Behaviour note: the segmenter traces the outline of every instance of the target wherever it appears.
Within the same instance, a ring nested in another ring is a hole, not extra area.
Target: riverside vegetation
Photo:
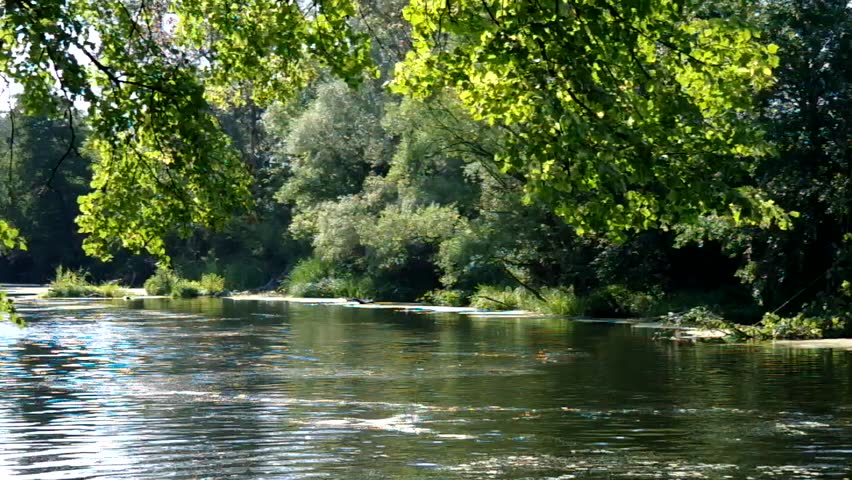
[[[54,279],[50,282],[46,296],[57,298],[91,297],[114,298],[119,298],[124,296],[128,293],[116,283],[109,282],[96,285],[92,284],[88,279],[88,274],[82,271],[76,271],[60,267],[57,268]]]
[[[200,296],[212,296],[219,295],[225,292],[225,279],[214,273],[203,274],[199,280],[191,280],[181,277],[173,271],[166,268],[160,268],[144,282],[144,288],[149,295],[160,296],[171,296],[175,298],[192,298]],[[58,267],[54,278],[49,284],[46,296],[54,298],[78,298],[82,297],[109,298],[118,298],[127,296],[128,292],[116,282],[109,282],[98,284],[92,284],[89,280],[89,273],[82,271],[76,271]]]
[[[214,291],[222,282],[235,289],[280,288],[289,295],[370,298],[597,316],[659,316],[675,322],[699,322],[751,337],[850,336],[852,308],[852,127],[852,9],[846,0],[741,2],[642,1],[500,2],[413,0],[318,1],[309,13],[304,5],[260,0],[242,2],[244,15],[234,16],[228,1],[139,4],[68,0],[60,7],[29,8],[15,1],[4,10],[0,27],[9,45],[0,55],[0,73],[23,88],[0,118],[5,175],[0,176],[0,280],[44,283],[59,264],[136,286],[152,274],[149,291],[178,296]],[[156,268],[166,261],[193,282]],[[170,15],[177,27],[160,28]],[[85,32],[98,32],[99,46]]]
[[[200,279],[196,281],[183,278],[173,271],[166,268],[158,268],[156,272],[144,282],[144,288],[149,295],[169,295],[175,298],[193,298],[202,295],[219,295],[225,292],[225,279],[219,275],[212,273],[203,274]]]

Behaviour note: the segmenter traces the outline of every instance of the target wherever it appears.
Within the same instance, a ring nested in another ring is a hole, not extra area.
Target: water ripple
[[[385,478],[418,479],[715,478],[843,478],[852,459],[852,409],[848,408],[851,366],[848,356],[811,352],[796,354],[749,347],[702,346],[681,349],[648,341],[617,325],[482,322],[453,316],[404,315],[396,312],[267,304],[147,300],[141,303],[36,302],[20,306],[30,322],[26,330],[0,328],[0,479]]]

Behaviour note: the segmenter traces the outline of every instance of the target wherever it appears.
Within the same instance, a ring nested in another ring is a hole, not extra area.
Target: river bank
[[[0,284],[0,290],[6,293],[10,298],[18,300],[32,300],[46,297],[48,292],[48,285],[26,284]],[[143,288],[127,288],[121,287],[126,294],[135,298],[142,297],[149,297]],[[83,299],[96,300],[106,300],[110,298],[94,297],[86,297]]]
[[[510,319],[547,318],[556,316],[520,310],[496,311],[479,310],[471,307],[457,307],[426,305],[415,303],[381,302],[366,303],[344,298],[313,298],[268,294],[236,294],[223,297],[223,300],[239,302],[251,301],[264,302],[282,302],[315,305],[337,306],[347,308],[400,311],[417,314],[456,314],[472,318],[491,319]],[[722,329],[706,329],[673,325],[647,318],[601,318],[575,317],[572,321],[587,323],[604,323],[629,325],[635,329],[650,329],[658,331],[665,337],[676,341],[689,342],[721,340],[730,334]],[[46,299],[48,286],[42,285],[0,284],[0,289],[17,302],[48,302],[63,299]],[[794,340],[777,340],[769,342],[775,345],[796,348],[820,348],[852,350],[852,338],[836,339]],[[148,295],[143,288],[125,288],[130,299],[169,298]],[[102,298],[78,298],[74,300],[93,301],[116,300]]]

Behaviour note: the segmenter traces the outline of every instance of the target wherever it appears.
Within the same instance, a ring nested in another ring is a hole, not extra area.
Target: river
[[[852,469],[852,354],[848,350],[811,350],[765,345],[693,345],[653,339],[654,332],[621,325],[574,322],[562,319],[477,319],[455,314],[424,314],[316,305],[210,299],[183,301],[148,299],[125,302],[39,302],[21,306],[28,328],[0,325],[0,479],[17,479],[441,479],[786,478],[849,478]]]

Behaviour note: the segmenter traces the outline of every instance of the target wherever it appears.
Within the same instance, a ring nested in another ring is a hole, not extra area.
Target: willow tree
[[[423,99],[447,90],[453,92],[475,118],[506,130],[511,146],[498,157],[504,169],[524,175],[528,200],[543,201],[580,231],[605,231],[620,237],[625,231],[669,227],[710,214],[730,217],[736,222],[787,225],[787,216],[759,191],[748,186],[754,158],[767,153],[768,147],[752,118],[754,94],[772,84],[772,68],[778,65],[777,46],[762,42],[758,31],[737,18],[697,13],[686,0],[558,0],[553,2],[486,0],[412,0],[405,14],[413,29],[413,49],[396,69],[395,90]]]

